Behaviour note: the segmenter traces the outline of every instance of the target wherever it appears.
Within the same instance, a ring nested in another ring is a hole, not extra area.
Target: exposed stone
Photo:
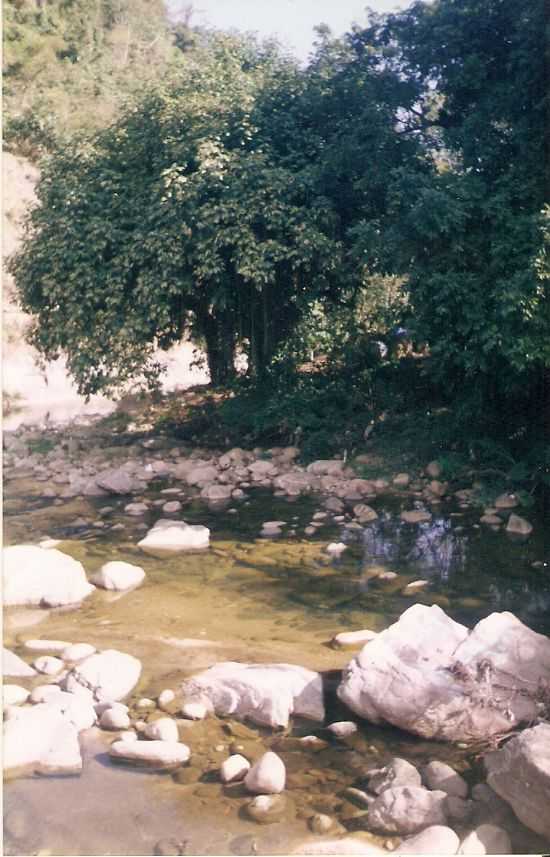
[[[468,741],[481,739],[510,730],[517,724],[534,720],[539,712],[530,692],[540,682],[550,681],[550,640],[530,630],[510,613],[494,613],[484,619],[471,631],[452,620],[436,605],[429,607],[416,604],[403,613],[398,621],[380,634],[353,659],[344,672],[338,695],[353,711],[374,723],[387,722],[418,735],[441,740]]]
[[[171,689],[164,689],[159,695],[157,700],[159,708],[162,710],[166,710],[176,698],[175,692]]]
[[[419,580],[413,581],[406,585],[403,590],[403,595],[413,595],[429,587],[430,582],[426,580],[421,579]]]
[[[66,554],[56,549],[45,549],[30,545],[20,545],[3,548],[3,600],[5,606],[16,605],[34,605],[59,606],[78,603],[93,592],[94,588],[87,580],[82,564]]]
[[[229,783],[239,781],[244,779],[250,769],[250,764],[246,758],[239,754],[234,754],[224,761],[220,769],[220,777],[223,783]]]
[[[480,519],[480,523],[484,524],[488,526],[501,526],[503,522],[499,516],[495,514],[484,514]]]
[[[525,519],[515,514],[511,514],[506,525],[506,532],[510,534],[526,537],[531,535],[534,529],[532,524]]]
[[[445,801],[446,793],[438,791],[429,791],[421,787],[400,786],[385,789],[370,806],[368,817],[369,829],[388,834],[400,834],[415,833],[433,825],[446,825]]]
[[[221,503],[229,500],[233,495],[234,488],[231,484],[222,485],[218,484],[206,485],[201,492],[201,497],[202,497],[212,503]]]
[[[468,786],[463,777],[450,766],[445,763],[438,761],[432,761],[422,769],[422,776],[426,786],[431,789],[440,790],[445,792],[449,795],[455,796],[461,798],[466,798],[468,794]]]
[[[346,551],[348,547],[346,544],[339,542],[337,543],[331,543],[327,546],[326,550],[331,556],[338,557],[342,555],[342,553]]]
[[[45,652],[58,653],[62,653],[67,647],[71,645],[69,642],[57,640],[30,639],[24,643],[24,648],[30,651]]]
[[[392,788],[406,786],[417,787],[421,787],[421,776],[417,769],[409,762],[401,758],[395,757],[384,767],[375,771],[370,771],[367,775],[369,779],[369,790],[379,795],[388,788]]]
[[[387,855],[388,852],[368,838],[368,834],[356,833],[358,834],[349,834],[342,837],[334,837],[301,842],[291,853],[294,855]]]
[[[98,573],[94,575],[91,579],[95,585],[108,590],[123,591],[138,586],[145,578],[145,572],[142,567],[121,561],[111,561],[104,564]]]
[[[106,470],[101,472],[96,475],[95,480],[96,484],[102,489],[110,493],[124,495],[133,493],[140,490],[141,486],[139,482],[131,476],[127,469],[120,467]]]
[[[469,855],[501,855],[513,853],[510,838],[507,832],[502,828],[496,825],[490,824],[483,824],[472,831],[464,838],[458,850],[458,854]]]
[[[206,465],[204,466],[194,467],[193,469],[189,470],[184,478],[188,485],[194,486],[192,485],[202,486],[216,481],[218,476],[218,472],[217,468],[211,465]]]
[[[64,689],[72,693],[76,693],[84,691],[93,695],[97,701],[115,701],[120,700],[130,693],[137,683],[141,673],[141,662],[131,655],[114,650],[107,650],[90,656],[73,668],[63,681],[62,685]]]
[[[33,667],[40,673],[46,675],[54,675],[58,673],[63,669],[64,665],[63,661],[61,659],[51,656],[41,656],[33,661]]]
[[[29,699],[29,691],[19,685],[11,684],[5,684],[2,688],[2,703],[4,707],[10,705],[22,705]]]
[[[524,731],[509,741],[500,749],[486,755],[484,759],[489,786],[510,805],[521,822],[535,832],[550,839],[550,814],[547,810],[550,806],[550,724],[542,723]]]
[[[48,684],[44,685],[41,685],[33,689],[30,694],[29,701],[33,704],[48,702],[52,700],[55,697],[62,693],[61,688],[56,684]]]
[[[426,466],[425,471],[428,476],[433,479],[437,479],[441,476],[442,472],[442,468],[437,460],[433,460]]]
[[[330,724],[326,729],[337,738],[344,738],[356,733],[358,729],[357,724],[351,721],[340,721]]]
[[[229,662],[218,664],[185,682],[182,687],[183,694],[188,702],[194,697],[210,699],[217,714],[226,715],[230,714],[239,718],[247,718],[259,724],[274,727],[287,727],[291,713],[320,722],[325,718],[321,675],[302,667],[286,664],[244,664]]]
[[[407,488],[410,482],[410,477],[408,473],[399,473],[394,477],[392,481],[395,486],[401,488]]]
[[[64,661],[76,663],[88,657],[96,652],[96,649],[93,645],[85,643],[70,644],[61,652],[61,656]]]
[[[156,770],[172,770],[187,762],[190,756],[190,749],[184,743],[158,740],[146,741],[119,741],[112,743],[109,752],[111,758],[115,760],[152,768]]]
[[[149,722],[144,732],[145,736],[150,739],[171,742],[178,742],[178,730],[176,722],[168,717],[162,717],[160,718]]]
[[[3,765],[6,773],[26,773],[35,772],[43,775],[80,773],[82,765],[77,729],[58,708],[46,703],[27,708],[14,709],[18,715],[10,717],[4,724],[3,751]]]
[[[358,504],[353,507],[353,512],[358,521],[363,524],[373,522],[371,521],[377,520],[378,516],[377,512],[371,507],[365,504]]]
[[[138,544],[143,551],[154,556],[162,557],[187,550],[205,549],[209,544],[210,532],[207,527],[200,525],[189,525],[182,521],[175,521],[161,518]]]
[[[32,677],[36,675],[36,671],[18,656],[7,648],[3,648],[2,661],[2,672],[4,676],[9,676],[21,678]]]
[[[212,710],[212,706],[200,701],[187,701],[189,702],[184,702],[181,708],[181,714],[187,719],[197,721],[205,719]]]
[[[452,855],[456,854],[460,843],[458,836],[450,827],[439,825],[432,825],[421,832],[413,836],[402,841],[398,848],[398,854],[445,855]]]
[[[268,795],[278,794],[284,790],[286,779],[286,770],[283,762],[278,755],[273,752],[268,751],[252,766],[246,775],[244,780],[246,789],[252,793]]]
[[[130,726],[130,718],[126,712],[113,707],[105,710],[100,717],[100,727],[109,730],[127,730]]]
[[[504,493],[495,499],[494,504],[494,508],[501,510],[509,510],[515,508],[519,505],[519,499],[517,495]]]

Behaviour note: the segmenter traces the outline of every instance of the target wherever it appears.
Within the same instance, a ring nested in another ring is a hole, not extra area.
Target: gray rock
[[[534,727],[527,729],[506,743],[503,748],[487,754],[484,759],[489,786],[503,799],[509,804],[520,821],[536,833],[550,839],[550,728],[550,724],[542,723]]]
[[[410,834],[418,832],[432,825],[446,825],[445,800],[447,796],[444,792],[436,791],[429,791],[421,787],[400,786],[386,789],[381,793],[371,805],[368,815],[369,828],[374,831],[389,834]]]
[[[369,790],[378,795],[385,791],[386,789],[404,786],[419,787],[422,785],[421,776],[417,769],[406,760],[396,757],[390,761],[390,763],[383,768],[378,770],[369,772],[367,775],[369,779]]]
[[[422,775],[425,785],[429,788],[443,791],[450,795],[462,798],[466,798],[468,794],[468,786],[464,778],[451,767],[443,762],[437,761],[432,761],[422,769]]]

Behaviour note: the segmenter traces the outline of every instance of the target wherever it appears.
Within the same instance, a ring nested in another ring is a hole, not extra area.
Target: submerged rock
[[[31,545],[20,545],[3,548],[3,598],[5,606],[16,605],[32,605],[59,606],[79,603],[94,591],[94,586],[88,582],[82,564],[68,555],[56,549],[46,549]]]
[[[202,549],[209,546],[210,531],[207,527],[200,525],[189,525],[184,522],[165,519],[160,519],[138,544],[143,551],[151,555],[161,557],[188,550]]]
[[[282,820],[286,813],[287,807],[287,802],[285,796],[278,794],[260,794],[249,803],[245,805],[246,814],[257,823],[264,824],[274,823]]]
[[[258,724],[273,727],[286,727],[292,714],[318,721],[324,720],[324,711],[322,681],[320,674],[299,666],[284,664],[246,664],[228,662],[218,664],[190,679],[182,685],[183,696],[189,701],[194,697],[210,699],[217,714],[226,715],[230,714],[239,718],[248,718]]]
[[[429,607],[416,604],[403,613],[398,621],[381,633],[354,658],[344,672],[338,695],[354,712],[374,723],[387,722],[418,735],[441,740],[467,741],[481,739],[510,730],[519,723],[531,721],[538,716],[537,705],[530,692],[541,682],[550,682],[550,640],[530,630],[510,613],[494,613],[477,624],[473,631],[453,621],[436,605]]]
[[[534,727],[527,729],[506,743],[504,747],[486,755],[484,761],[488,776],[486,780],[495,793],[509,804],[520,821],[536,833],[550,839],[550,724],[542,723]]]

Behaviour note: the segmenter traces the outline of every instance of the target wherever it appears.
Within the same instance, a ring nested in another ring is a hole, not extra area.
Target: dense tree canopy
[[[250,375],[262,379],[279,350],[310,314],[350,304],[373,307],[382,283],[405,284],[406,294],[395,303],[418,339],[428,342],[442,391],[470,399],[470,408],[495,414],[535,401],[548,376],[550,329],[544,223],[545,177],[544,123],[548,105],[544,83],[544,0],[529,0],[519,6],[511,0],[418,0],[402,13],[372,17],[369,26],[337,40],[322,26],[309,67],[302,69],[275,45],[223,34],[201,35],[191,53],[181,54],[155,3],[147,16],[134,4],[97,1],[78,34],[83,66],[108,43],[110,65],[135,55],[139,67],[146,66],[143,50],[160,50],[170,74],[141,73],[138,92],[107,129],[60,146],[44,166],[37,207],[30,218],[25,247],[12,264],[23,306],[36,317],[31,339],[47,358],[65,352],[81,391],[115,390],[140,374],[154,376],[153,350],[175,343],[184,333],[205,345],[214,383],[231,380],[237,348],[247,353]],[[9,10],[8,84],[30,74],[41,53],[17,41],[29,8],[13,0]],[[76,11],[80,0],[60,1],[33,13],[42,28],[49,14],[57,59],[76,63],[70,47],[79,16],[62,19],[65,7]],[[140,25],[130,25],[130,5]],[[124,44],[123,33],[137,34]]]

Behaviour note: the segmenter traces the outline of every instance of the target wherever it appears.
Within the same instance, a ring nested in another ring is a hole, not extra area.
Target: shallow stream
[[[5,644],[23,655],[22,641],[34,637],[92,643],[99,648],[116,648],[141,659],[143,675],[128,704],[178,686],[186,676],[224,660],[295,663],[323,672],[327,686],[328,722],[351,717],[337,702],[334,692],[339,671],[348,663],[354,652],[331,648],[330,641],[340,630],[384,630],[412,603],[439,604],[449,615],[470,627],[493,611],[510,610],[534,630],[550,634],[550,576],[540,522],[529,542],[512,542],[505,534],[478,527],[477,517],[452,505],[440,505],[429,523],[409,526],[398,519],[402,501],[375,500],[380,519],[359,530],[332,523],[318,527],[316,535],[306,538],[303,531],[321,505],[314,497],[292,501],[255,490],[236,511],[213,510],[196,500],[184,501],[182,519],[211,527],[211,547],[207,551],[158,560],[144,554],[135,546],[146,530],[162,514],[157,506],[143,517],[129,517],[123,510],[129,498],[74,499],[57,506],[43,499],[32,480],[12,479],[5,489],[5,543],[36,543],[44,537],[63,539],[59,547],[82,562],[89,576],[107,560],[118,559],[141,565],[148,574],[143,585],[127,593],[94,592],[77,611],[10,608],[5,613]],[[307,819],[317,811],[343,819],[348,829],[361,828],[361,813],[341,799],[342,789],[360,782],[361,775],[397,754],[419,765],[433,759],[451,762],[473,784],[484,779],[478,758],[463,747],[424,741],[390,728],[378,728],[361,721],[357,734],[343,741],[330,740],[321,725],[296,721],[284,736],[213,717],[201,723],[180,723],[180,738],[191,746],[191,765],[174,775],[146,774],[111,765],[105,751],[112,736],[94,729],[84,736],[84,768],[81,777],[20,779],[5,788],[5,854],[152,854],[156,841],[168,837],[185,842],[187,854],[285,853],[308,834]],[[272,746],[284,759],[288,773],[288,812],[282,823],[261,826],[242,815],[246,798],[240,785],[223,787],[217,775],[221,762],[240,747],[252,757]],[[513,828],[514,850],[535,854],[541,844],[518,824]],[[259,539],[262,521],[288,521],[282,539]],[[330,742],[317,753],[297,746],[292,738],[313,733]],[[429,590],[409,597],[401,593],[404,583],[421,578],[431,580]],[[350,546],[338,561],[327,558],[326,544],[341,540]],[[171,484],[159,481],[142,495],[150,500],[170,499],[159,492]],[[382,566],[399,574],[395,580],[383,582],[375,579]],[[101,520],[125,525],[123,529],[108,532],[92,524]],[[113,511],[99,513],[108,504]]]

